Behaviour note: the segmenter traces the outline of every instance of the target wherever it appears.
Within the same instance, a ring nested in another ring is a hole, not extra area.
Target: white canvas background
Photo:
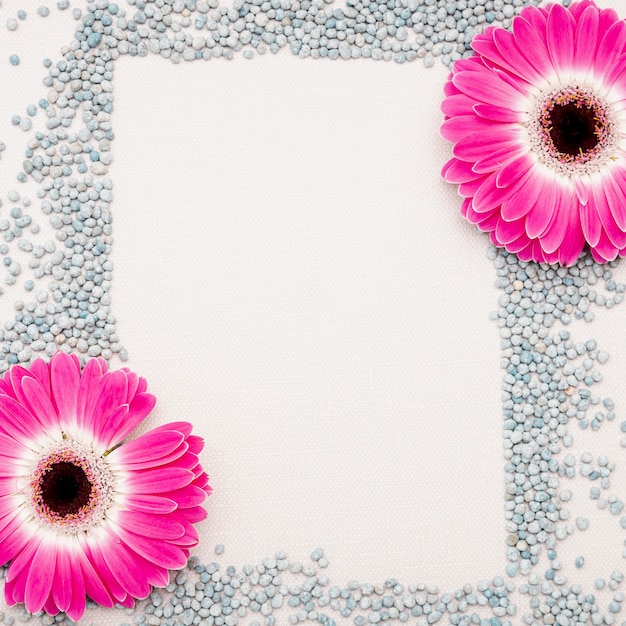
[[[147,378],[160,403],[145,428],[171,420],[188,419],[207,441],[203,459],[214,487],[197,553],[211,561],[216,543],[226,545],[226,561],[238,567],[285,549],[291,558],[303,560],[318,546],[325,549],[333,582],[379,582],[390,576],[438,584],[446,589],[504,572],[505,558],[500,354],[497,327],[487,316],[498,306],[494,267],[486,256],[487,239],[458,217],[460,198],[438,175],[451,150],[438,135],[445,68],[370,61],[300,60],[286,50],[276,56],[174,65],[161,58],[124,58],[116,64],[114,130],[114,279],[111,293],[120,339],[130,354],[129,366]],[[4,23],[21,5],[5,0],[0,10],[0,74],[10,89],[0,99],[0,136],[9,146],[0,158],[1,192],[17,187],[35,200],[35,188],[14,182],[30,135],[10,126],[10,117],[44,95],[42,57],[59,58],[59,48],[71,38],[73,19],[55,10],[43,21],[32,7],[16,33],[4,31]],[[587,435],[576,438],[578,450],[606,451],[621,463],[618,429],[620,407],[626,406],[622,382],[626,349],[623,309],[600,314],[592,327],[578,326],[579,340],[595,335],[612,354],[603,389],[617,401],[618,420],[604,432],[606,445]],[[588,515],[598,517],[603,532],[592,542],[597,555],[580,576],[606,575],[620,563],[622,539],[616,521],[590,507]],[[28,298],[19,283],[0,299],[4,318],[10,317],[15,298]],[[571,540],[572,556],[591,542],[581,533]],[[23,59],[19,68],[10,67],[7,56],[17,50]]]

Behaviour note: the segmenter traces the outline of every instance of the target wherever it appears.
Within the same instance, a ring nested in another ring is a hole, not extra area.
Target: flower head
[[[28,368],[14,366],[0,381],[0,563],[10,562],[4,587],[7,604],[24,603],[30,612],[44,610],[52,615],[64,610],[74,620],[79,620],[85,609],[87,596],[102,606],[132,606],[135,598],[145,598],[154,586],[165,586],[169,580],[168,570],[182,567],[199,538],[193,524],[207,515],[201,506],[210,491],[207,476],[197,459],[204,442],[191,434],[191,424],[181,422],[166,424],[124,444],[124,440],[154,407],[155,397],[146,392],[146,381],[127,369],[108,371],[104,359],[89,359],[82,372],[78,358],[58,351],[48,364],[38,359]]]
[[[442,109],[447,119],[441,127],[442,136],[454,143],[453,157],[445,164],[442,174],[447,181],[459,184],[463,215],[482,230],[490,233],[493,243],[519,255],[520,259],[572,265],[587,245],[596,260],[603,263],[626,253],[626,23],[611,9],[599,9],[592,0],[581,0],[565,8],[560,4],[549,4],[542,8],[527,7],[513,20],[512,31],[491,26],[471,43],[476,56],[456,61],[447,83]]]

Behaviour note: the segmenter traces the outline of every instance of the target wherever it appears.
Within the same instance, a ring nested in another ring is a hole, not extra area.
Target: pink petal
[[[42,431],[42,425],[36,416],[32,414],[21,404],[9,396],[4,396],[0,395],[0,432],[2,431],[11,438],[17,441],[24,441],[24,439],[32,441],[43,441],[44,434]]]
[[[116,532],[123,543],[146,560],[160,567],[167,569],[180,569],[186,564],[187,560],[185,553],[178,547],[166,541],[155,540],[145,536],[132,533],[128,531],[122,526],[117,526]]]
[[[120,543],[118,538],[110,537],[105,542],[106,546],[93,545],[93,553],[102,551],[94,562],[99,563],[105,562],[113,578],[125,592],[135,598],[142,599],[148,596],[151,590],[149,579],[154,572],[155,567],[130,550],[124,543]]]
[[[74,554],[77,567],[79,565],[82,571],[82,577],[84,582],[86,595],[100,606],[111,607],[116,603],[100,575],[100,572],[95,570],[94,566],[83,551],[79,544],[77,546]]]
[[[120,427],[128,418],[129,406],[125,404],[112,408],[110,413],[103,417],[99,422],[99,428],[95,431],[97,440],[103,449],[110,449]]]
[[[177,468],[170,468],[166,467],[155,470],[144,470],[133,472],[124,480],[123,489],[125,493],[151,494],[158,493],[167,493],[170,498],[169,492],[182,488],[189,484],[194,478],[193,473],[188,470]]]
[[[175,501],[167,497],[148,494],[134,494],[127,497],[126,505],[132,510],[148,513],[161,514],[167,514],[173,512],[178,506]]]
[[[96,390],[99,382],[106,371],[106,365],[102,364],[101,359],[89,359],[86,364],[81,376],[78,392],[77,403],[77,423],[80,428],[92,427],[91,418],[93,411],[93,407],[97,400],[97,395]]]
[[[474,180],[479,177],[472,169],[472,164],[468,162],[457,159],[453,157],[443,167],[441,175],[448,182],[457,184]]]
[[[556,189],[556,183],[549,181],[544,181],[543,191],[538,198],[533,207],[526,217],[526,231],[530,239],[534,239],[543,235],[549,225],[555,209],[556,199],[557,194]]]
[[[599,242],[602,230],[600,220],[594,202],[589,202],[585,205],[580,205],[579,210],[581,226],[585,238],[591,247],[595,247]]]
[[[552,63],[557,72],[562,79],[569,76],[572,67],[574,44],[574,38],[575,22],[569,11],[559,4],[552,4],[548,16],[546,35],[547,39],[547,45]]]
[[[458,93],[447,97],[442,101],[441,108],[442,111],[446,117],[454,117],[460,115],[466,115],[471,113],[475,102],[473,99],[462,93]]]
[[[478,101],[518,111],[522,110],[523,104],[523,96],[517,91],[511,87],[494,72],[485,68],[484,72],[462,72],[455,75],[453,79],[455,86],[470,97]]]
[[[574,42],[575,48],[573,64],[575,68],[585,73],[593,64],[598,42],[598,32],[599,16],[597,8],[589,5],[583,12],[578,21]]]
[[[186,437],[186,441],[189,446],[189,452],[195,454],[200,454],[204,447],[204,441],[201,437],[194,435]]]
[[[180,538],[184,533],[184,528],[171,517],[134,511],[120,510],[117,515],[117,522],[128,531],[148,538],[166,540],[170,541]]]
[[[113,552],[108,559],[105,559],[99,547],[99,539],[94,541],[93,537],[88,540],[86,535],[79,535],[78,539],[80,546],[88,559],[93,565],[108,591],[117,603],[123,603],[126,599],[128,595],[126,590],[119,583],[117,577],[112,574],[107,561],[114,557]]]
[[[499,129],[489,133],[479,132],[473,133],[464,137],[457,142],[453,149],[454,156],[465,161],[476,161],[484,157],[490,152],[495,150],[508,149],[514,154],[519,154],[520,147],[524,145],[520,137],[520,129],[511,125],[505,130]]]
[[[557,195],[557,201],[551,222],[541,237],[541,247],[549,254],[556,252],[563,243],[568,229],[568,225],[573,221],[578,221],[577,206],[571,194],[563,193]]]
[[[171,492],[167,494],[167,497],[173,500],[182,508],[189,508],[201,505],[206,501],[207,495],[203,489],[194,485],[189,485],[185,487]]]
[[[552,65],[549,61],[550,57],[546,44],[545,35],[536,29],[527,18],[529,14],[526,12],[521,14],[514,20],[512,25],[515,41],[519,49],[532,51],[532,55],[529,55],[528,60],[543,77],[549,80],[553,77],[554,73]]]
[[[71,356],[59,350],[53,357],[50,363],[51,385],[52,395],[62,423],[72,426],[76,423],[76,417],[77,399],[80,377],[80,364],[77,358]]]
[[[613,87],[617,84],[619,87],[618,91],[622,95],[626,93],[626,54],[622,54],[613,65],[607,68],[607,73],[603,80],[605,88],[609,88]]]
[[[127,393],[127,378],[124,372],[118,370],[116,371],[108,372],[98,383],[96,391],[96,402],[92,410],[91,419],[91,423],[87,425],[92,427],[95,433],[100,433],[105,424],[105,420],[114,409],[126,403]]]
[[[527,55],[529,48],[520,48],[513,34],[508,30],[497,28],[494,32],[493,38],[502,59],[506,61],[511,67],[510,71],[531,84],[535,84],[543,78],[529,59]]]
[[[484,103],[476,103],[473,108],[474,112],[481,117],[487,119],[497,122],[513,123],[517,123],[521,121],[521,115],[520,113],[507,108]]]
[[[203,520],[207,517],[207,513],[206,509],[201,506],[194,506],[196,507],[184,508],[179,509],[179,514],[189,523],[197,523]]]
[[[55,409],[39,380],[29,377],[22,378],[22,389],[24,398],[32,413],[38,417],[44,430],[49,433],[55,430],[60,430],[60,423]]]
[[[166,431],[176,431],[181,433],[187,438],[190,436],[193,430],[193,427],[191,423],[183,421],[177,421],[175,422],[170,422],[154,428],[150,431],[148,431],[152,433]]]
[[[79,568],[74,568],[70,581],[72,585],[72,596],[70,604],[66,611],[67,615],[74,621],[79,621],[83,616],[86,606],[86,590],[85,583],[82,572]]]
[[[457,116],[447,119],[439,129],[443,138],[454,143],[463,137],[476,132],[491,132],[494,130],[500,130],[504,127],[502,124],[481,118],[474,114]]]
[[[614,23],[605,33],[598,48],[594,62],[594,66],[599,69],[600,75],[606,71],[606,68],[611,68],[624,51],[624,46],[626,42],[626,23],[621,20]]]
[[[29,568],[25,592],[25,601],[26,609],[32,613],[40,611],[44,606],[51,592],[55,574],[56,558],[56,553],[57,549],[54,541],[44,541],[39,537],[39,544]],[[77,574],[73,571],[72,577]]]
[[[612,245],[619,249],[626,247],[626,234],[616,223],[609,205],[605,191],[608,181],[605,180],[604,188],[601,184],[592,186],[593,200],[605,234]]]
[[[568,230],[564,239],[563,243],[558,250],[559,254],[559,262],[561,265],[568,266],[575,264],[583,251],[586,242],[578,221],[572,220],[568,226]]]
[[[499,245],[505,245],[518,239],[524,232],[524,219],[522,219],[510,222],[500,219],[494,232],[494,235]]]
[[[52,588],[52,597],[57,608],[61,611],[66,611],[69,607],[71,603],[72,587],[69,583],[72,575],[72,563],[68,551],[62,548],[57,551],[56,573],[53,579]]]
[[[120,442],[132,432],[149,414],[153,409],[156,403],[156,398],[151,394],[140,391],[133,399],[129,407],[128,415],[123,422],[116,425],[114,434],[110,440],[109,445],[114,445]]]
[[[621,230],[626,230],[626,173],[620,168],[613,170],[609,170],[605,187],[605,191],[608,203],[616,223]]]
[[[185,438],[182,433],[174,431],[152,431],[143,435],[132,441],[125,443],[111,453],[110,457],[136,469],[137,465],[148,464],[148,467],[154,465],[157,460],[163,457],[167,457],[179,449],[181,443],[183,443]],[[188,446],[185,446],[185,449],[180,451],[179,456],[185,452]]]
[[[597,245],[591,248],[592,253],[594,254],[594,258],[602,263],[612,261],[618,256],[619,251],[607,236],[605,232],[602,232]],[[599,260],[596,254],[600,256]]]

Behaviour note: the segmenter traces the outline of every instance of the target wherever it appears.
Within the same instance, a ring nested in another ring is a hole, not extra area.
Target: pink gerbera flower
[[[102,606],[132,606],[135,598],[145,598],[153,586],[165,586],[169,581],[168,570],[183,567],[199,536],[192,525],[206,516],[201,506],[210,490],[207,477],[197,459],[204,442],[191,434],[191,424],[180,422],[166,424],[126,443],[121,443],[152,409],[156,399],[146,391],[146,380],[125,369],[109,372],[103,359],[90,359],[82,371],[77,356],[57,352],[49,364],[37,359],[29,369],[15,365],[0,381],[0,563],[10,562],[4,585],[7,604],[22,602],[31,613],[43,610],[52,615],[64,610],[75,621],[83,615],[87,596]]]
[[[525,8],[513,21],[512,31],[492,26],[471,43],[477,56],[456,61],[446,87],[442,109],[446,118],[441,130],[444,137],[454,143],[453,158],[442,168],[445,180],[459,184],[463,216],[491,235],[492,241],[526,260],[572,265],[587,244],[596,260],[604,263],[626,252],[626,25],[611,8],[600,10],[592,0],[583,0],[565,8],[559,4]]]

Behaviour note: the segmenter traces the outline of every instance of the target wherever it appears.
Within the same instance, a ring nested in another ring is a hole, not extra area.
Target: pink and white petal
[[[542,173],[533,168],[528,170],[522,179],[509,186],[514,189],[515,193],[510,195],[503,203],[501,209],[503,218],[509,221],[516,220],[528,214],[535,206],[544,192],[545,183],[545,179]]]
[[[29,442],[37,442],[43,445],[46,441],[46,437],[43,431],[43,425],[37,416],[32,414],[25,406],[9,396],[4,396],[0,395],[0,432],[4,432],[9,437],[18,441],[23,441],[27,446]]]
[[[595,61],[595,55],[599,42],[598,37],[599,13],[596,7],[592,6],[588,6],[582,13],[578,21],[574,41],[574,53],[573,66],[582,76],[586,76]]]
[[[24,525],[23,516],[18,515],[12,519],[11,526],[14,532],[6,533],[3,532],[3,539],[1,547],[2,553],[0,560],[5,565],[9,560],[10,562],[6,577],[6,581],[9,582],[14,580],[23,575],[27,577],[29,567],[38,544],[36,533],[25,533],[22,529]]]
[[[77,398],[80,381],[80,363],[77,357],[58,351],[52,358],[50,363],[51,391],[53,402],[56,407],[61,423],[72,427],[76,425]]]
[[[142,557],[147,561],[154,564],[159,567],[170,570],[183,568],[187,561],[187,556],[179,547],[171,543],[150,538],[143,535],[138,535],[129,531],[119,524],[114,530],[121,540],[128,548]]]
[[[517,111],[524,111],[525,98],[521,93],[512,87],[493,71],[484,68],[484,71],[476,72],[460,72],[453,77],[453,81],[456,87],[471,98],[481,102],[511,109]]]
[[[185,531],[183,527],[171,516],[165,515],[155,515],[136,511],[122,510],[117,512],[117,524],[121,526],[128,531],[148,538],[172,541],[182,537]]]
[[[495,229],[500,218],[500,214],[498,209],[496,209],[490,213],[480,214],[476,214],[479,218],[475,223],[479,230],[483,232],[491,232]]]
[[[176,510],[179,505],[173,500],[165,496],[160,496],[149,494],[133,494],[126,497],[125,504],[130,510],[163,515],[170,513]]]
[[[570,12],[560,4],[551,4],[548,16],[546,34],[548,49],[553,66],[562,81],[570,79],[573,61],[575,21]]]
[[[53,582],[55,576],[57,547],[55,542],[48,537],[42,538],[43,537],[35,538],[35,545],[38,545],[31,562],[29,568],[25,590],[25,603],[26,609],[32,613],[42,610],[52,590]],[[71,576],[67,582],[71,581],[73,577],[81,574],[73,571]]]
[[[524,230],[521,235],[517,239],[513,241],[508,243],[504,246],[507,251],[516,254],[528,247],[530,243],[530,240]],[[496,243],[498,241],[493,240],[496,245],[501,245]]]
[[[527,56],[529,62],[545,80],[552,81],[555,79],[555,72],[551,62],[545,36],[545,25],[543,32],[539,31],[536,27],[528,18],[532,16],[527,13],[522,13],[514,20],[512,25],[515,41],[519,49],[532,51],[532,55]]]

